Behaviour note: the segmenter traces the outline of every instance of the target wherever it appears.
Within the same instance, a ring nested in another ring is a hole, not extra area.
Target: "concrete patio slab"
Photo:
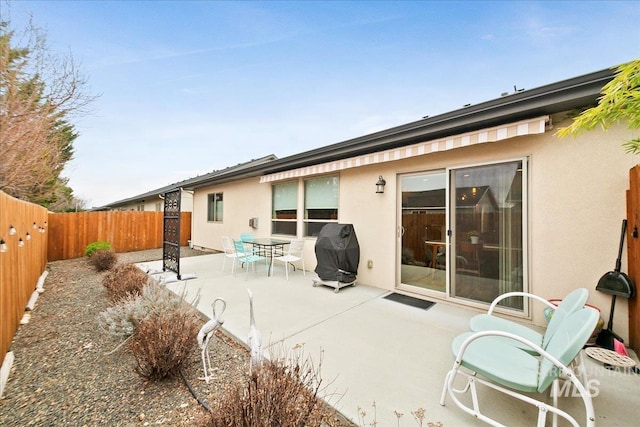
[[[335,293],[332,287],[312,287],[315,273],[290,272],[287,282],[282,265],[277,266],[272,276],[268,278],[266,265],[259,265],[256,272],[250,271],[246,279],[244,269],[232,275],[229,261],[223,271],[224,254],[214,254],[180,259],[182,275],[194,273],[198,278],[168,284],[169,288],[178,293],[186,291],[189,296],[201,295],[197,308],[208,318],[212,315],[211,304],[216,297],[224,298],[227,303],[223,326],[226,332],[245,344],[249,328],[249,305],[247,288],[252,290],[257,327],[261,331],[264,345],[275,349],[288,348],[303,344],[305,353],[317,364],[322,358],[321,375],[328,388],[325,392],[328,401],[357,425],[368,425],[375,420],[378,426],[418,426],[411,413],[420,409],[425,410],[425,421],[441,422],[446,426],[463,426],[486,425],[460,410],[449,400],[446,406],[439,406],[439,400],[445,375],[452,365],[451,342],[456,335],[467,330],[470,318],[479,312],[470,309],[439,302],[427,310],[413,307],[383,298],[389,291],[358,284]],[[596,424],[600,426],[632,426],[640,399],[640,375],[628,372],[617,372],[604,369],[601,364],[585,356],[597,417]],[[480,399],[508,426],[535,425],[537,410],[493,391],[482,389]],[[581,420],[585,419],[582,401],[576,397],[561,398],[560,407]],[[161,261],[145,263],[145,269],[161,269]],[[398,421],[396,413],[404,414]],[[361,410],[367,413],[363,420]]]

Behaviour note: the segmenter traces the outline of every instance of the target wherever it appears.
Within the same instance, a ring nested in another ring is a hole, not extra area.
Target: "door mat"
[[[384,298],[404,304],[418,308],[427,310],[433,306],[436,302],[428,301],[424,300],[401,294],[397,293],[392,293],[384,297]]]

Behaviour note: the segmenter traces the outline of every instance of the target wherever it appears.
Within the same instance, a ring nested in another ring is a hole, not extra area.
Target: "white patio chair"
[[[285,268],[286,278],[288,281],[288,274],[289,264],[293,265],[293,262],[301,261],[303,274],[306,276],[303,253],[304,243],[304,239],[299,239],[295,240],[292,240],[289,245],[288,250],[283,256],[274,257],[274,261],[284,262]]]
[[[236,272],[235,271],[235,266],[237,263],[237,254],[235,250],[234,246],[231,240],[228,236],[222,236],[222,243],[225,256],[223,260],[223,264],[222,269],[224,271],[226,261],[227,257],[232,259],[232,273]]]
[[[537,426],[545,426],[547,414],[552,413],[555,426],[559,415],[575,427],[582,425],[595,427],[595,413],[590,393],[567,365],[577,356],[587,342],[599,318],[599,312],[589,307],[575,311],[562,320],[545,349],[513,333],[498,331],[466,332],[456,337],[451,345],[455,360],[452,368],[446,375],[440,402],[444,407],[447,394],[460,409],[493,426],[505,426],[498,421],[481,412],[477,385],[480,384],[534,406],[538,408]],[[561,376],[567,378],[582,398],[585,409],[585,422],[581,424],[568,413],[558,408],[557,401],[558,380]],[[533,393],[544,393],[553,383],[553,405],[534,398]],[[456,395],[471,393],[471,406],[465,405]],[[463,388],[454,388],[454,382],[459,374],[467,380]],[[521,345],[530,348],[531,352],[525,351],[505,339],[518,341]]]

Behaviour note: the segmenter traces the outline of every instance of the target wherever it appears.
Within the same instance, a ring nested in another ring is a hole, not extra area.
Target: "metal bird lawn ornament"
[[[262,338],[260,332],[256,327],[255,322],[253,304],[253,297],[252,292],[248,289],[249,298],[250,306],[250,328],[247,343],[249,347],[250,351],[250,373],[254,366],[260,366],[262,362],[263,357],[262,348]]]
[[[210,339],[218,328],[225,322],[221,317],[226,308],[226,301],[221,298],[216,298],[212,304],[212,318],[202,326],[197,336],[197,342],[202,351],[201,355],[202,359],[204,374],[204,379],[208,384],[210,379],[210,374],[212,370],[209,348]],[[219,313],[216,312],[216,303],[221,303],[221,309]]]

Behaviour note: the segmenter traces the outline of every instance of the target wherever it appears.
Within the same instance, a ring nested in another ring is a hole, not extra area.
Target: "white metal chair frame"
[[[478,398],[477,383],[538,407],[537,427],[544,427],[548,413],[553,413],[553,424],[557,426],[557,416],[561,416],[575,427],[581,426],[572,416],[557,408],[558,388],[558,381],[560,377],[568,379],[579,393],[585,406],[586,420],[584,426],[595,427],[595,412],[590,394],[571,369],[567,365],[575,358],[587,341],[598,320],[599,314],[591,308],[583,308],[568,316],[563,321],[547,346],[548,351],[540,346],[512,333],[501,331],[468,332],[456,337],[452,346],[455,357],[453,367],[446,375],[440,401],[444,407],[447,394],[460,409],[491,425],[504,427],[504,425],[482,413]],[[551,384],[553,388],[553,404],[551,405],[518,392],[544,392]],[[472,407],[466,405],[459,400],[457,394],[471,393]],[[454,380],[458,374],[467,379],[465,386],[459,389],[454,388]],[[522,351],[521,346],[529,347],[531,352]],[[462,366],[472,373],[461,371]],[[479,378],[478,373],[486,378]]]
[[[222,270],[224,271],[225,266],[227,258],[232,258],[232,274],[235,274],[235,266],[237,263],[237,259],[238,257],[233,244],[231,240],[228,236],[222,236],[222,241],[225,258],[223,259],[223,263]]]
[[[288,272],[290,263],[295,269],[293,262],[301,261],[303,274],[306,276],[303,253],[304,245],[304,239],[297,239],[290,242],[288,249],[285,255],[274,257],[274,261],[279,261],[284,263],[285,267],[286,278],[288,281]]]
[[[587,289],[583,288],[577,288],[569,294],[556,306],[547,300],[537,295],[525,292],[511,292],[503,294],[495,298],[491,304],[486,314],[480,314],[473,317],[470,322],[470,327],[471,331],[479,332],[489,330],[497,330],[516,334],[539,346],[545,348],[560,324],[568,315],[584,307],[588,299],[589,293]],[[514,322],[501,317],[497,317],[493,313],[499,302],[505,299],[514,297],[518,297],[527,298],[538,301],[548,307],[554,309],[554,314],[549,323],[543,335],[519,323]]]

